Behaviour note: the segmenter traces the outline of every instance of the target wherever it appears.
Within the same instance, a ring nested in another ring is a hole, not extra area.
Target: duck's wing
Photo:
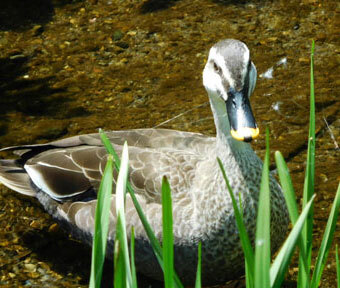
[[[118,145],[123,145],[126,140],[129,146],[149,148],[170,148],[176,150],[192,151],[199,154],[204,154],[207,146],[209,147],[215,142],[216,138],[214,137],[209,137],[199,133],[190,132],[166,129],[160,129],[148,128],[146,129],[136,129],[116,131],[105,131],[105,133],[111,142],[112,143]],[[13,146],[0,149],[0,152],[5,151],[15,151],[13,152],[21,157],[21,162],[23,163],[34,156],[44,151],[56,148],[65,148],[85,145],[96,146],[103,146],[99,132],[90,134],[87,134],[70,137],[42,144],[25,145]]]
[[[57,148],[45,151],[28,160],[23,167],[36,187],[38,198],[48,212],[58,219],[72,226],[71,230],[93,233],[96,202],[96,195],[108,156],[104,147],[87,145],[65,148]],[[163,176],[167,176],[171,187],[174,212],[173,218],[175,223],[182,223],[186,221],[183,215],[192,215],[192,211],[187,211],[192,207],[193,199],[189,189],[194,181],[197,166],[202,160],[201,156],[193,153],[166,148],[162,149],[143,148],[131,146],[129,150],[129,180],[135,192],[139,202],[150,223],[160,238],[161,230],[161,188]],[[143,227],[129,195],[127,195],[126,204],[126,213],[128,229],[134,226],[136,235],[144,235]],[[113,193],[111,200],[110,221],[114,224],[116,218],[115,205],[115,196]],[[119,157],[122,152],[122,146],[114,145]],[[109,236],[113,237],[115,224],[110,226]],[[118,174],[115,171],[114,182]],[[115,182],[112,189],[115,193]]]
[[[36,196],[50,214],[61,221],[72,227],[70,231],[84,232],[92,234],[96,203],[96,195],[108,156],[106,150],[102,145],[98,134],[93,134],[69,138],[41,145],[14,147],[8,148],[17,152],[22,157],[16,160],[0,160],[0,181],[10,188],[26,195]],[[129,131],[127,139],[122,140],[118,139],[119,133],[111,132],[107,133],[113,143],[117,153],[120,157],[122,150],[122,143],[126,140],[131,143],[139,143],[144,138],[144,143],[149,143],[147,147],[129,146],[129,180],[136,193],[139,202],[147,216],[150,223],[156,229],[157,233],[161,233],[161,201],[161,184],[163,176],[167,176],[172,189],[174,207],[181,207],[181,209],[174,209],[174,221],[179,224],[184,222],[183,214],[192,215],[192,211],[188,211],[192,205],[191,195],[188,191],[194,180],[196,167],[202,160],[202,155],[208,151],[209,147],[206,143],[199,148],[199,140],[195,138],[188,141],[182,134],[173,133],[173,137],[170,141],[159,140],[165,136],[154,138],[155,142],[146,139],[145,132],[140,139],[140,132]],[[136,235],[143,235],[144,231],[129,195],[127,195],[126,204],[126,213],[129,218],[128,225],[135,226]],[[115,221],[115,195],[112,195],[111,201],[110,222]],[[161,141],[165,142],[165,147],[152,147],[157,142],[160,146]],[[109,235],[113,236],[113,229]],[[113,179],[117,177],[116,171]],[[195,152],[199,149],[200,153]]]
[[[24,167],[33,182],[38,188],[46,193],[55,200],[62,201],[70,200],[72,197],[78,198],[83,194],[89,196],[85,193],[93,190],[96,194],[104,170],[108,155],[104,147],[90,146],[76,146],[78,147],[60,148],[45,151],[28,160],[25,164]],[[129,147],[129,179],[137,194],[143,195],[148,202],[159,202],[162,177],[167,176],[175,194],[187,189],[191,183],[197,163],[201,160],[196,154],[168,149],[157,150],[148,148]],[[119,157],[121,153],[122,146],[114,145]],[[113,179],[116,180],[116,172]]]
[[[11,161],[11,167],[5,167],[5,162],[0,162],[0,180],[9,187],[21,193],[33,195],[34,191],[29,184],[31,180],[35,187],[43,191],[55,200],[62,201],[90,197],[92,192],[96,192],[101,179],[107,158],[107,153],[101,142],[99,134],[89,134],[69,138],[40,145],[33,145],[21,146],[6,148],[17,152],[22,157],[15,161]],[[214,138],[205,137],[199,134],[159,129],[126,130],[106,133],[120,155],[122,148],[121,144],[127,141],[130,146],[129,152],[130,164],[130,181],[138,194],[143,195],[147,202],[160,202],[160,195],[161,179],[165,174],[169,179],[174,194],[181,198],[183,193],[190,184],[193,178],[195,166],[201,155],[206,155]],[[20,175],[20,179],[15,176]]]
[[[126,140],[128,145],[128,146],[158,149],[170,148],[174,150],[189,151],[196,153],[205,153],[204,149],[207,145],[209,146],[213,143],[215,143],[215,137],[210,137],[197,133],[165,129],[156,129],[150,128],[148,129],[138,129],[115,131],[109,131],[105,132],[111,143],[118,145],[123,145]],[[102,145],[100,137],[98,133],[90,134],[80,136],[80,141],[89,145]]]

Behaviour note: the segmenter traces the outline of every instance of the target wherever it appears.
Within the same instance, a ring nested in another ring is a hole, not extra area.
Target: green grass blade
[[[293,228],[288,237],[284,243],[279,253],[276,257],[271,267],[270,272],[270,283],[271,281],[270,287],[280,287],[284,279],[285,274],[287,270],[292,256],[298,240],[310,209],[312,205],[314,199],[314,195],[310,201],[309,201],[299,217],[298,218]]]
[[[116,238],[118,239],[119,243],[120,252],[124,260],[124,267],[127,284],[127,287],[132,287],[132,280],[130,264],[128,244],[126,227],[125,210],[125,204],[126,186],[128,174],[128,163],[129,159],[128,154],[128,147],[126,141],[123,147],[121,164],[117,181],[116,188],[116,207],[117,215]]]
[[[340,183],[337,190],[337,191],[331,210],[327,223],[326,227],[318,254],[313,274],[311,283],[311,287],[314,288],[318,287],[324,267],[326,263],[328,254],[331,247],[332,242],[334,234],[336,227],[338,217],[340,208]]]
[[[251,271],[249,270],[248,263],[245,257],[245,273],[246,287],[254,287],[253,283],[254,275],[251,275]],[[239,193],[239,207],[241,219],[243,223],[243,211],[242,200],[241,193]]]
[[[283,191],[286,202],[290,217],[292,223],[295,224],[299,216],[298,207],[293,186],[289,172],[288,168],[282,155],[279,151],[275,151],[275,159],[279,177],[281,186]]]
[[[245,260],[247,263],[248,273],[249,271],[248,277],[250,278],[249,282],[253,283],[254,275],[254,254],[244,223],[242,219],[243,219],[236,201],[236,199],[226,175],[223,165],[223,164],[219,158],[217,158],[218,163],[225,181],[231,198],[235,216],[237,227],[238,228],[241,242],[243,251],[244,252]]]
[[[172,211],[172,207],[171,192],[169,183],[166,177],[163,177],[162,184],[162,213],[163,235],[163,250],[164,272],[164,283],[166,288],[173,288],[174,284],[173,276],[174,266],[174,258],[173,235],[173,226]]]
[[[162,249],[159,242],[156,237],[152,229],[145,216],[143,211],[136,198],[133,190],[131,186],[128,181],[127,185],[127,189],[130,195],[143,226],[150,241],[150,243],[152,247],[156,257],[162,269],[163,269],[163,258]],[[179,288],[183,287],[183,285],[180,280],[176,273],[174,271],[174,279],[176,287],[180,287]]]
[[[93,239],[91,270],[90,283],[89,285],[91,288],[96,287],[100,287],[101,280],[102,276],[103,266],[105,259],[108,229],[109,227],[109,215],[111,204],[112,186],[113,176],[113,160],[111,156],[109,156],[106,165],[104,172],[98,192],[97,204],[95,214],[95,229]]]
[[[338,245],[336,245],[336,262],[337,278],[337,287],[340,288],[340,267],[339,254]]]
[[[275,159],[282,188],[283,193],[285,198],[289,213],[291,222],[292,222],[294,226],[299,216],[298,207],[293,186],[289,172],[288,168],[282,155],[278,150],[275,154]],[[306,251],[305,253],[304,238],[302,233],[301,233],[298,240],[298,244],[300,249],[301,256],[300,257],[302,267],[300,268],[304,269],[305,273],[308,273],[307,266]]]
[[[114,262],[114,287],[117,288],[125,288],[126,286],[125,267],[124,258],[121,252],[121,250],[117,234],[116,235],[115,245]],[[121,223],[119,217],[118,218],[116,227],[121,225],[117,223]],[[119,233],[119,227],[116,232]]]
[[[199,242],[198,247],[198,259],[197,270],[196,277],[195,288],[201,288],[201,257],[202,259],[201,254],[201,242]]]
[[[314,42],[313,40],[311,51],[310,79],[310,111],[309,132],[308,143],[307,158],[307,162],[304,185],[303,198],[303,209],[311,198],[314,193],[315,160],[315,106],[314,83]],[[302,287],[304,288],[309,286],[310,269],[312,252],[312,248],[313,212],[313,204],[312,206],[303,229],[304,244],[306,253],[307,265],[306,272],[303,268],[301,258],[300,256],[298,279],[298,287]]]
[[[256,224],[255,267],[255,274],[254,283],[256,288],[270,287],[270,264],[271,260],[270,241],[270,199],[269,176],[269,159],[270,155],[269,150],[269,131],[267,127],[266,132],[266,151],[265,158],[263,166],[260,190],[258,209],[257,220]]]
[[[249,270],[247,261],[245,261],[245,278],[246,286],[244,287],[254,287],[253,283],[250,281],[252,281],[251,279]]]
[[[254,275],[251,275],[251,273],[248,267],[248,263],[246,259],[245,260],[245,273],[246,287],[254,287],[253,283]],[[239,195],[239,207],[241,219],[243,223],[243,214],[242,197],[240,192]]]
[[[126,186],[134,205],[137,212],[147,235],[156,257],[162,269],[163,269],[163,259],[162,248],[145,216],[145,215],[136,197],[133,189],[128,181]],[[100,135],[105,147],[109,153],[113,156],[115,168],[119,171],[120,167],[120,160],[111,143],[105,134],[100,129]],[[180,288],[184,286],[183,285],[180,280],[176,273],[174,271],[174,278],[176,287]]]
[[[134,228],[132,227],[131,231],[130,248],[130,258],[131,266],[132,282],[132,286],[133,288],[137,288],[137,278],[135,264],[135,243]]]
[[[119,168],[120,166],[120,160],[110,141],[107,137],[105,133],[102,129],[99,129],[99,133],[101,138],[101,140],[105,147],[108,153],[112,155],[113,157],[115,166]],[[119,170],[118,168],[117,170]]]

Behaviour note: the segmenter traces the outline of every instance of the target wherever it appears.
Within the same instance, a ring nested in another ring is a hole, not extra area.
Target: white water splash
[[[263,73],[259,75],[260,78],[269,79],[273,79],[273,73],[276,68],[281,65],[286,66],[287,64],[287,57],[283,57],[285,58],[282,58],[273,66],[268,69]]]

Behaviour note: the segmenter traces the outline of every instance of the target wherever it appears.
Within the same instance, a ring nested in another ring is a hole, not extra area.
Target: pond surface
[[[340,177],[340,88],[340,3],[336,1],[305,0],[301,1],[224,1],[211,0],[127,1],[104,0],[80,1],[52,1],[32,0],[24,2],[17,0],[1,0],[0,8],[0,147],[20,144],[41,143],[72,135],[94,132],[99,128],[115,130],[130,128],[154,127],[172,118],[160,127],[199,132],[212,135],[215,131],[206,93],[202,85],[202,71],[210,47],[219,40],[226,38],[237,38],[247,43],[259,75],[273,67],[273,78],[259,77],[256,90],[251,100],[254,112],[261,131],[268,125],[271,135],[271,151],[280,150],[287,159],[298,197],[302,198],[309,116],[309,56],[311,40],[315,39],[315,69],[317,150],[316,161],[315,248],[319,246]],[[90,250],[61,231],[35,200],[29,199],[0,186],[0,287],[29,286],[48,287],[87,287],[90,263]],[[335,287],[335,246],[333,244],[325,270],[321,287]],[[254,148],[260,156],[264,155],[264,132],[253,144]],[[289,270],[286,286],[294,287],[297,273],[296,265]],[[243,279],[228,284],[224,287],[242,287]],[[339,224],[333,242],[340,243]],[[109,263],[106,274],[113,270]],[[146,287],[155,283],[143,282]]]

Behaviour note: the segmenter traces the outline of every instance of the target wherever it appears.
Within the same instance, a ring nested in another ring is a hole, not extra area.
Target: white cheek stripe
[[[210,60],[212,60],[213,59],[219,66],[222,69],[224,77],[225,77],[228,82],[229,82],[230,86],[234,87],[235,85],[234,81],[229,71],[226,67],[224,59],[222,56],[216,53],[216,49],[213,47],[210,52],[209,59]]]
[[[244,63],[243,61],[244,65],[242,74],[243,76],[244,78],[246,74],[247,74],[248,70],[248,65],[250,57],[250,53],[247,47],[245,45],[245,51],[243,55],[244,55]]]

